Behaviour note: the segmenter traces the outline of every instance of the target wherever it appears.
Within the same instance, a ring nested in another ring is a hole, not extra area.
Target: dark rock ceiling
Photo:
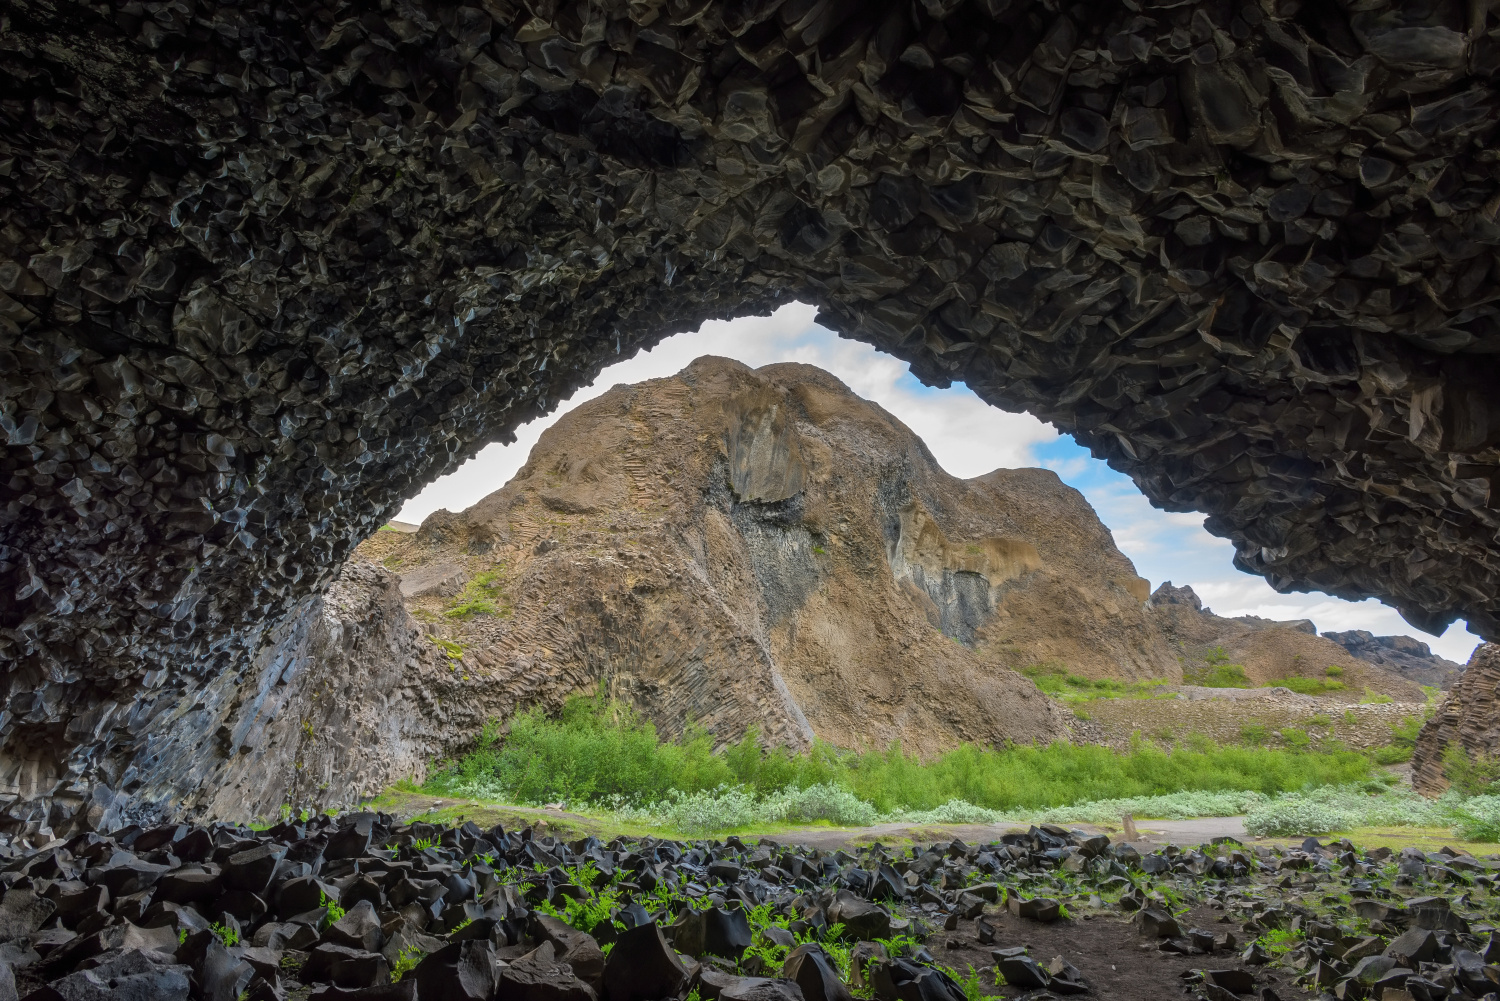
[[[1430,631],[1462,617],[1487,638],[1499,638],[1500,433],[1496,150],[1497,20],[1482,3],[931,0],[710,0],[234,3],[5,0],[0,16],[0,657],[6,666],[4,786],[95,779],[129,791],[155,712],[250,655],[272,623],[325,586],[349,552],[420,486],[542,411],[611,362],[680,329],[799,298],[819,304],[823,323],[905,359],[930,384],[964,381],[990,403],[1057,422],[1168,510],[1207,512],[1209,529],[1235,541],[1238,565],[1279,587],[1385,599]]]

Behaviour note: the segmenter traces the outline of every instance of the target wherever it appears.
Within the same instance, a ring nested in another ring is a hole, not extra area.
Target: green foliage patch
[[[496,726],[487,726],[474,750],[433,777],[426,788],[433,793],[530,804],[556,802],[634,813],[638,819],[696,833],[778,823],[828,822],[862,826],[883,817],[921,818],[921,822],[948,823],[987,820],[1006,812],[1044,810],[1088,802],[1206,792],[1254,792],[1266,797],[1307,787],[1358,781],[1371,774],[1367,756],[1343,749],[1312,753],[1257,747],[1217,746],[1203,739],[1168,751],[1138,738],[1123,754],[1105,747],[1063,743],[986,748],[966,745],[926,762],[895,744],[883,751],[849,752],[819,742],[803,755],[761,746],[756,731],[716,752],[711,735],[691,727],[677,740],[662,740],[653,725],[626,706],[599,698],[571,698],[556,719],[537,709],[515,716],[504,739]]]
[[[1312,678],[1297,676],[1290,676],[1275,680],[1264,687],[1284,687],[1296,693],[1315,696],[1345,689],[1345,683],[1330,678],[1326,679]]]
[[[1138,699],[1173,698],[1172,694],[1161,692],[1168,682],[1164,679],[1139,682],[1124,682],[1114,679],[1091,679],[1068,672],[1064,666],[1055,661],[1047,661],[1022,668],[1020,673],[1032,680],[1040,690],[1052,697],[1067,703],[1085,702],[1096,699]]]
[[[495,616],[509,613],[511,608],[505,603],[503,587],[500,581],[500,571],[492,570],[477,574],[467,582],[461,592],[453,598],[443,613],[447,618],[463,620],[479,615]]]

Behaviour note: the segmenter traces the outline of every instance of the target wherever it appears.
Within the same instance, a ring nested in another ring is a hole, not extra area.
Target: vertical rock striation
[[[1500,645],[1487,643],[1478,647],[1433,716],[1425,724],[1420,732],[1412,759],[1412,782],[1417,789],[1429,795],[1437,795],[1449,785],[1441,760],[1450,745],[1456,745],[1471,756],[1500,757]]]

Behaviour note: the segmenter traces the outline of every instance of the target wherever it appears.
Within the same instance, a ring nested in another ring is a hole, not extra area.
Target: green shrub
[[[558,801],[665,812],[697,829],[711,821],[733,827],[775,816],[789,822],[863,823],[863,816],[949,809],[952,802],[987,811],[1037,810],[1099,800],[1167,795],[1188,791],[1254,791],[1267,794],[1364,778],[1372,766],[1367,756],[1343,750],[1314,754],[1237,746],[1217,747],[1199,738],[1169,752],[1138,738],[1125,753],[1098,746],[1063,743],[988,749],[966,744],[926,763],[895,744],[884,751],[846,752],[818,742],[805,754],[762,748],[755,730],[715,754],[713,737],[692,727],[678,741],[661,741],[654,727],[629,708],[597,698],[573,698],[554,720],[538,709],[514,717],[504,741],[495,725],[486,727],[475,750],[429,781],[429,791],[533,804]]]
[[[1490,795],[1480,795],[1469,799],[1454,810],[1457,819],[1454,830],[1455,836],[1465,840],[1491,843],[1500,841],[1500,796]]]
[[[449,604],[444,613],[448,618],[467,619],[477,615],[497,615],[510,612],[503,602],[503,588],[499,581],[500,574],[498,570],[491,570],[476,575],[466,583],[463,589]]]
[[[1071,673],[1058,661],[1045,661],[1022,668],[1019,673],[1031,679],[1041,691],[1064,702],[1074,703],[1100,699],[1128,698],[1135,699],[1160,697],[1162,688],[1167,684],[1166,678],[1136,682],[1123,682],[1116,679],[1092,679]]]
[[[1211,662],[1203,667],[1184,670],[1184,683],[1213,688],[1248,688],[1252,687],[1242,665],[1222,662]]]
[[[1269,731],[1261,722],[1252,722],[1242,726],[1240,732],[1240,742],[1246,746],[1261,747],[1269,741]]]
[[[1384,766],[1404,763],[1411,760],[1414,750],[1410,747],[1397,744],[1390,744],[1372,749],[1371,754],[1374,761],[1379,765]]]
[[[1389,704],[1394,702],[1393,697],[1385,694],[1376,692],[1370,688],[1366,687],[1360,701],[1360,704],[1372,705],[1385,704]]]
[[[1284,726],[1280,732],[1282,741],[1290,748],[1298,750],[1306,750],[1310,745],[1310,737],[1305,729],[1291,726]]]
[[[1341,681],[1290,676],[1267,683],[1264,687],[1285,687],[1298,694],[1313,695],[1320,695],[1333,691],[1343,690],[1345,686]]]
[[[1335,665],[1330,665],[1325,670],[1325,674],[1329,677],[1337,678],[1343,676],[1344,670],[1341,666]]]
[[[1442,756],[1443,772],[1453,789],[1463,796],[1487,795],[1497,791],[1497,785],[1500,781],[1500,759],[1487,753],[1472,754],[1457,742],[1451,742],[1445,748]]]
[[[1288,799],[1269,803],[1248,815],[1245,823],[1246,831],[1253,836],[1296,837],[1322,835],[1351,826],[1346,815],[1327,805],[1300,799]]]

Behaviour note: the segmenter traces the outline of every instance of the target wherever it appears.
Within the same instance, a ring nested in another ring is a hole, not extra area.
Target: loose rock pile
[[[1208,512],[1207,527],[1234,540],[1237,564],[1278,586],[1391,599],[1414,624],[1438,630],[1460,615],[1486,636],[1500,635],[1495,543],[1500,431],[1496,265],[1497,10],[1483,3],[1170,2],[665,0],[304,3],[118,0],[91,5],[8,4],[0,33],[0,659],[10,666],[0,779],[18,794],[48,796],[78,778],[118,790],[153,763],[152,741],[195,680],[241,666],[276,621],[327,585],[339,564],[417,488],[567,395],[610,360],[700,321],[807,298],[828,324],[903,358],[929,383],[965,382],[991,403],[1044,416],[1132,477],[1159,506]],[[202,755],[223,755],[213,723],[199,733]]]
[[[0,876],[0,1000],[126,998],[268,1001],[299,998],[651,1001],[695,995],[715,1001],[960,1001],[994,979],[963,984],[921,942],[959,932],[986,949],[1009,994],[1114,996],[1060,956],[1047,962],[995,937],[1002,914],[1029,922],[1114,921],[1122,936],[1134,934],[1111,913],[1131,915],[1144,948],[1192,959],[1181,979],[1188,993],[1215,1001],[1250,993],[1269,978],[1254,969],[1272,960],[1304,970],[1301,982],[1340,999],[1485,997],[1500,980],[1500,942],[1492,936],[1497,864],[1449,853],[1358,851],[1346,843],[1323,847],[1311,838],[1299,850],[1248,849],[1230,840],[1202,851],[1171,847],[1142,854],[1136,846],[1050,826],[1012,833],[991,844],[827,852],[740,841],[683,844],[657,840],[561,843],[526,831],[396,824],[388,815],[363,814],[253,830],[235,826],[134,828],[35,847],[11,845]],[[1184,926],[1207,907],[1239,920],[1239,932]],[[1433,883],[1457,893],[1434,896]]]

